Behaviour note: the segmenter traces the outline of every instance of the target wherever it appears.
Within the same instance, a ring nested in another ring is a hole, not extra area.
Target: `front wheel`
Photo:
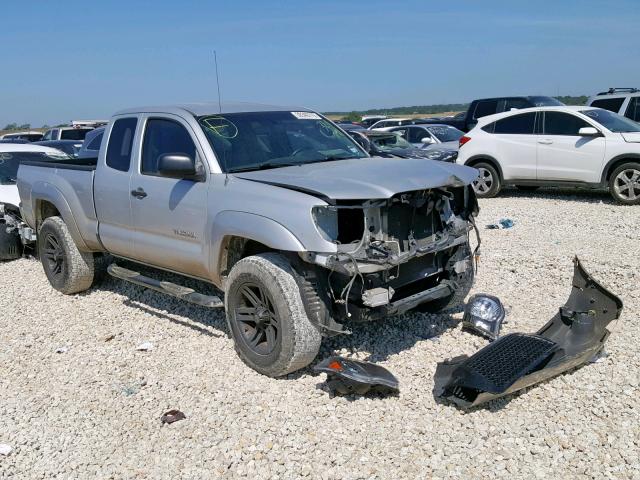
[[[295,275],[289,261],[283,255],[276,253],[265,253],[241,259],[232,269],[228,277],[225,298],[226,315],[231,336],[234,340],[237,353],[244,362],[259,373],[272,377],[277,377],[300,369],[311,363],[317,355],[321,342],[321,334],[312,324],[307,316]]]
[[[631,162],[618,166],[612,173],[609,182],[609,189],[612,196],[618,203],[629,205],[635,205],[640,204],[640,163]]]
[[[488,163],[481,162],[472,166],[480,172],[478,178],[473,182],[473,187],[478,198],[488,198],[495,197],[499,192],[501,188],[501,181],[498,173],[494,166]]]

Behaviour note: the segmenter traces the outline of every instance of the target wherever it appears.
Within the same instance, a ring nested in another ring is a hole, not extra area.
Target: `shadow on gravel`
[[[607,191],[601,190],[561,188],[546,187],[533,191],[522,191],[515,188],[506,188],[500,192],[496,198],[502,198],[506,197],[515,198],[529,198],[533,199],[537,198],[597,204],[603,204],[618,205]]]

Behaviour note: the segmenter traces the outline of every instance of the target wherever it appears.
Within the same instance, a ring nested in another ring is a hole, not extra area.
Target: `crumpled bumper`
[[[601,350],[610,333],[606,328],[611,321],[619,318],[623,307],[621,299],[596,282],[584,269],[576,256],[574,263],[574,274],[572,290],[567,302],[550,321],[534,334],[518,333],[507,335],[483,348],[470,357],[462,356],[438,364],[435,377],[434,395],[451,401],[465,408],[476,406],[540,382],[585,363]]]

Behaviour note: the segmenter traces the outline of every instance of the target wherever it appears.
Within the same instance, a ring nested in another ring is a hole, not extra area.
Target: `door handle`
[[[139,199],[145,198],[147,195],[147,193],[140,187],[139,186],[136,190],[132,190],[131,193],[131,195]]]
[[[538,141],[539,144],[548,145],[553,144],[553,140],[549,139],[543,139]]]

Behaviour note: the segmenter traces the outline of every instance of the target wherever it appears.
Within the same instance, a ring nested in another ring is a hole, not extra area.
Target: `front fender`
[[[222,244],[226,236],[235,236],[249,239],[263,244],[275,250],[298,252],[305,251],[305,247],[296,236],[281,224],[269,218],[246,212],[226,210],[216,216],[212,224],[211,242],[213,263],[211,270],[217,277],[219,274]]]
[[[42,201],[48,202],[55,206],[66,225],[70,234],[79,250],[84,251],[90,251],[81,235],[71,209],[68,203],[61,192],[56,187],[49,183],[45,182],[38,182],[33,185],[31,190],[30,201],[31,206],[27,213],[28,218],[27,222],[34,228],[38,228],[37,221],[37,213]]]

